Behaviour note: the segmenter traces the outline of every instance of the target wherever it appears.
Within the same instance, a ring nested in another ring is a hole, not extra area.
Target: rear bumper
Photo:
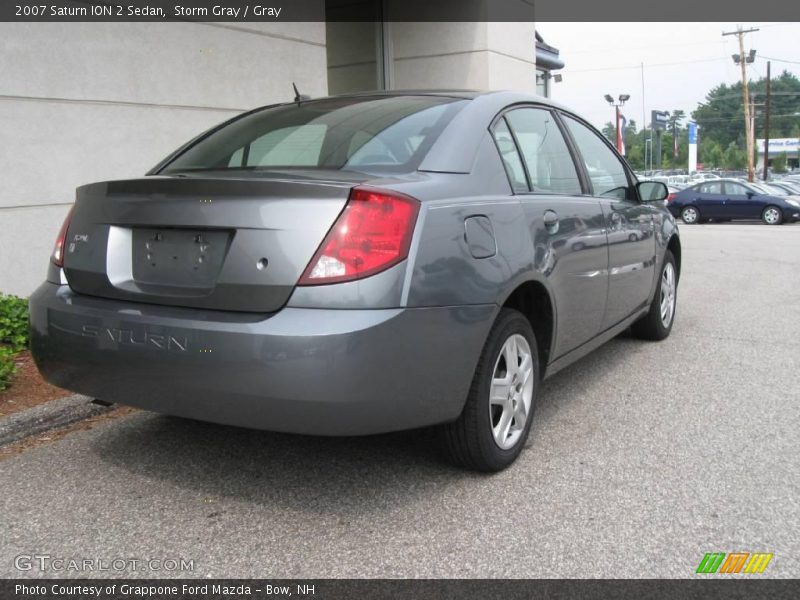
[[[68,286],[45,283],[30,298],[32,355],[46,380],[75,392],[156,412],[226,424],[277,431],[323,435],[361,435],[426,426],[455,419],[461,411],[479,355],[498,308],[494,305],[376,310],[330,310],[287,308],[270,316],[158,306],[89,297],[74,293]]]

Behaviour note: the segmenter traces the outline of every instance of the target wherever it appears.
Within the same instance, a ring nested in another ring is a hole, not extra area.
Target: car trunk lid
[[[69,284],[76,292],[102,297],[188,307],[238,311],[275,312],[286,303],[307,264],[346,203],[351,188],[368,178],[352,173],[309,171],[289,173],[274,172],[242,173],[234,177],[213,172],[164,177],[153,177],[91,184],[78,188],[76,203],[66,240],[64,268]]]

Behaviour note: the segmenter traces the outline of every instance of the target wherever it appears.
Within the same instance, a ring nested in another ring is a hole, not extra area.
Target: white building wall
[[[94,181],[139,176],[189,138],[243,110],[293,98],[292,81],[305,95],[322,96],[327,94],[325,23],[169,23],[0,23],[0,172],[4,176],[0,192],[0,292],[29,295],[43,279],[52,244],[77,186]]]
[[[391,24],[394,74],[393,88],[398,89],[411,89],[430,88],[434,89],[515,90],[535,93],[535,28],[533,22],[510,23],[480,22],[455,23],[395,23]]]

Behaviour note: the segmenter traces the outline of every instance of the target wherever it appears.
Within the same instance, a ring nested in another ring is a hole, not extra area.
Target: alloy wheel
[[[515,333],[506,340],[495,362],[490,388],[489,421],[495,443],[502,449],[507,450],[513,447],[519,440],[524,430],[530,413],[533,394],[534,379],[533,374],[534,362],[529,344],[525,337]]]
[[[674,313],[676,300],[676,291],[675,270],[672,263],[667,262],[662,274],[660,292],[660,313],[663,326],[669,328]]]
[[[781,215],[778,209],[774,207],[768,207],[763,214],[763,219],[767,224],[771,225],[778,224],[781,219]]]

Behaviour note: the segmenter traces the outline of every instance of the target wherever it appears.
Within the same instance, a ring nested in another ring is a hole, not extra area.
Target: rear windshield
[[[371,96],[354,98],[333,98],[265,109],[235,120],[184,151],[159,172],[164,173],[197,170],[284,168],[314,168],[356,170],[408,171],[416,168],[442,130],[468,100],[431,96]]]

